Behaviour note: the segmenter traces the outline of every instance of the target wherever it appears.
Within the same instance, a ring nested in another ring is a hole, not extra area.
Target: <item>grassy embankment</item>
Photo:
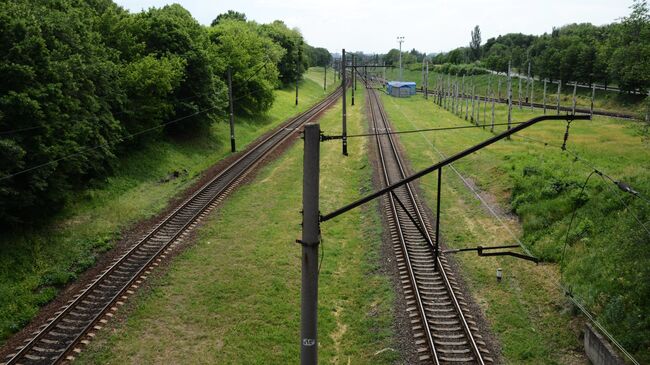
[[[21,232],[3,233],[0,242],[0,344],[10,335],[24,326],[37,312],[42,305],[50,301],[63,286],[93,264],[101,253],[110,249],[119,238],[122,232],[134,223],[152,216],[161,211],[172,197],[195,182],[204,170],[230,154],[229,127],[226,120],[213,124],[209,134],[185,141],[154,140],[145,147],[120,161],[115,173],[100,185],[78,192],[77,198],[72,201],[44,227],[35,227]],[[300,87],[300,106],[294,106],[295,90],[291,87],[276,91],[276,101],[269,112],[262,116],[236,119],[236,133],[238,148],[242,149],[251,141],[293,115],[308,108],[324,96],[322,81],[315,82],[322,73],[312,69],[307,74]],[[181,171],[186,169],[188,174],[165,183],[159,182],[173,171]],[[334,84],[329,84],[328,92],[334,89]]]
[[[504,216],[508,226],[544,261],[560,262],[567,227],[574,207],[579,206],[570,236],[561,279],[557,264],[538,265],[508,257],[482,259],[471,253],[456,255],[464,269],[465,277],[502,343],[504,357],[511,363],[569,363],[578,357],[581,346],[578,336],[579,320],[572,316],[556,283],[562,279],[593,310],[616,337],[643,362],[649,361],[648,340],[649,326],[643,315],[648,309],[647,298],[650,294],[647,285],[649,255],[644,247],[650,240],[630,213],[635,213],[644,223],[650,219],[650,209],[639,200],[611,189],[596,176],[590,180],[585,194],[579,195],[580,189],[591,169],[555,148],[533,143],[516,136],[510,141],[502,141],[456,163],[457,169],[508,211],[511,207],[520,219]],[[591,122],[576,121],[572,124],[568,147],[606,172],[631,184],[647,196],[650,192],[650,151],[636,123],[597,117]],[[510,244],[515,241],[482,206],[450,168],[444,170],[441,225],[446,244],[451,247]],[[488,128],[400,135],[414,168],[423,168],[441,159],[435,148],[448,156],[491,136]],[[419,96],[408,99],[396,99],[384,95],[384,103],[396,130],[468,125],[468,123]],[[520,133],[527,136],[561,145],[565,127],[562,122],[545,122]],[[421,181],[426,198],[432,205],[435,201],[436,176],[428,176]],[[525,121],[537,113],[514,110],[514,121]],[[495,283],[494,274],[496,267],[503,267],[505,278],[501,284]],[[506,107],[497,107],[496,122],[506,121]],[[632,206],[628,210],[618,198],[623,199]]]
[[[301,185],[303,142],[299,141],[280,158],[264,168],[251,183],[239,189],[211,217],[200,230],[195,244],[176,259],[167,274],[155,280],[152,292],[136,297],[133,312],[111,330],[103,331],[82,355],[80,363],[199,363],[284,364],[295,363],[299,360],[300,246],[293,242],[300,234]],[[362,209],[354,210],[342,217],[323,224],[324,258],[320,272],[319,323],[320,362],[341,364],[392,363],[398,356],[393,350],[384,350],[392,345],[392,325],[393,296],[388,279],[378,272],[381,225],[375,204]],[[364,140],[358,140],[349,144],[350,156],[342,159],[339,141],[321,144],[321,212],[331,211],[371,188],[371,172]],[[363,100],[360,96],[358,106],[348,109],[349,133],[360,133],[366,129]],[[330,135],[340,131],[340,104],[321,118],[322,129]]]
[[[643,103],[645,96],[639,95],[627,95],[608,90],[596,90],[594,108],[603,110],[636,113],[640,118],[645,115],[646,107]],[[488,84],[492,82],[492,88],[497,96],[498,78],[501,79],[501,98],[507,98],[507,76],[502,75],[478,75],[465,77],[465,84],[467,88],[475,85],[477,93],[482,96],[486,95]],[[592,90],[578,86],[576,94],[576,103],[578,107],[590,108]],[[573,102],[573,85],[562,85],[560,100],[562,106],[571,107]],[[415,81],[419,89],[422,79],[422,74],[419,68],[415,70],[403,69],[404,81]],[[557,91],[557,84],[547,83],[547,104],[556,105]],[[533,95],[534,102],[542,103],[543,99],[543,82],[535,79]],[[429,88],[434,88],[439,76],[443,76],[446,84],[449,75],[433,72],[430,68],[429,79]],[[513,94],[513,105],[518,105],[518,92],[519,82],[518,78],[513,78],[512,90]],[[386,77],[390,80],[397,79],[399,74],[399,68],[387,69]],[[527,85],[525,77],[522,81],[522,104],[525,104]],[[458,77],[458,81],[462,82],[462,77]]]

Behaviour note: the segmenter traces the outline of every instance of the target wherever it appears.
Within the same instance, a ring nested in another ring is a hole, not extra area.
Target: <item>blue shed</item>
[[[410,82],[390,81],[387,85],[387,93],[392,96],[397,97],[408,97],[412,95],[415,95],[416,91],[416,82]]]

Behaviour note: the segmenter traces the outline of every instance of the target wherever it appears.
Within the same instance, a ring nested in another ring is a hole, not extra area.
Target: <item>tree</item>
[[[243,13],[238,12],[233,10],[229,10],[225,13],[220,14],[212,21],[211,25],[212,27],[216,26],[220,22],[224,20],[232,20],[246,22],[247,20],[246,15]]]
[[[298,30],[294,29],[290,29],[281,21],[277,20],[269,24],[265,24],[261,26],[262,33],[268,36],[277,44],[285,50],[285,52],[278,64],[278,69],[280,73],[280,80],[285,85],[292,83],[299,79],[308,65],[306,53],[308,53],[303,51],[304,44],[302,36]]]
[[[477,24],[471,32],[471,40],[469,45],[471,58],[473,62],[474,61],[479,60],[481,56],[481,34],[480,29]]]
[[[330,64],[332,60],[332,56],[328,50],[324,48],[307,46],[306,47],[308,51],[309,58],[309,62],[310,66],[318,66],[322,67]]]
[[[609,65],[609,70],[614,80],[618,83],[620,88],[627,91],[640,90],[644,91],[650,88],[650,16],[646,0],[635,0],[631,7],[632,11],[630,16],[624,18],[620,25],[613,27],[609,47],[611,51],[611,59]]]
[[[181,81],[168,95],[172,108],[171,117],[182,117],[198,113],[197,115],[180,123],[165,125],[165,131],[171,135],[190,132],[196,133],[198,130],[205,129],[220,115],[224,115],[227,104],[227,88],[224,81],[218,75],[223,66],[216,57],[214,46],[210,41],[207,30],[194,19],[189,12],[177,4],[157,9],[153,8],[132,16],[124,27],[129,37],[134,39],[135,50],[130,52],[134,60],[151,54],[158,59],[166,57],[180,57],[183,61]]]
[[[215,46],[215,53],[219,61],[219,73],[225,80],[227,70],[231,69],[233,85],[233,97],[237,99],[235,106],[238,112],[248,114],[257,114],[268,110],[272,105],[274,98],[273,91],[278,84],[279,72],[277,66],[285,51],[268,37],[262,33],[259,25],[254,22],[244,22],[236,20],[228,19],[220,22],[209,30],[210,39]]]
[[[61,206],[72,189],[83,185],[90,178],[103,175],[109,171],[115,156],[114,151],[123,130],[110,111],[124,95],[119,91],[117,54],[103,44],[95,26],[96,12],[84,2],[37,2],[16,0],[4,3],[0,11],[0,68],[3,78],[0,88],[0,132],[30,128],[26,131],[0,135],[0,177],[8,176],[34,166],[44,166],[31,172],[0,181],[0,225],[6,226],[47,216]]]

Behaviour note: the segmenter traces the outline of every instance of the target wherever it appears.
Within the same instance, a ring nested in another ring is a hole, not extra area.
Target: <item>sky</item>
[[[403,50],[415,49],[428,53],[445,52],[460,46],[466,46],[470,40],[470,32],[476,24],[480,26],[483,43],[489,38],[508,33],[542,34],[551,31],[553,27],[573,23],[589,22],[596,25],[608,24],[628,15],[631,0],[450,0],[247,0],[114,0],[129,11],[136,12],[152,7],[161,7],[167,4],[178,3],[191,12],[200,23],[207,25],[219,14],[231,10],[245,13],[248,19],[267,24],[277,19],[283,20],[290,28],[298,28],[311,46],[328,48],[331,52],[340,52],[343,47],[348,51],[362,51],[366,53],[386,53],[392,48],[398,48],[397,36],[404,36]]]

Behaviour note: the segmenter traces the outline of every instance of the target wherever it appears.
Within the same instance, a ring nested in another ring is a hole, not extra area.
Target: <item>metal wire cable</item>
[[[577,297],[560,282],[551,279],[551,283],[561,290],[572,303],[606,336],[634,365],[640,365],[638,361],[633,357],[599,321],[598,322],[585,306],[581,304]],[[522,248],[525,252],[531,256],[533,256],[528,249],[519,239],[514,233],[491,207],[458,171],[450,164],[451,169],[455,172],[468,188],[479,200],[495,219],[508,231],[511,236]],[[423,136],[430,146],[432,146],[439,155],[444,158],[444,154],[437,149],[427,138]],[[414,123],[400,109],[400,111],[405,118],[412,124]],[[548,142],[542,141],[545,145],[550,145]]]
[[[520,135],[515,135],[515,137],[518,137],[547,146],[559,148],[566,152],[575,158],[576,160],[581,162],[593,170],[598,171],[600,175],[619,187],[619,188],[627,193],[636,197],[648,204],[650,204],[650,200],[642,194],[632,189],[628,186],[620,181],[615,179],[606,173],[602,171],[599,167],[595,166],[592,162],[582,157],[576,153],[571,150],[566,148],[562,149],[562,146],[548,142],[543,140],[537,139],[531,137]],[[623,187],[628,188],[626,191]]]
[[[466,129],[471,129],[482,128],[482,126],[471,125],[467,126],[445,127],[433,128],[429,128],[414,130],[399,131],[379,133],[372,133],[358,134],[346,135],[347,138],[363,137],[380,136],[386,135],[409,134],[422,132],[437,131],[457,130]],[[324,136],[324,140],[335,139],[340,139],[343,137],[340,135],[336,135],[334,136]],[[507,123],[500,123],[495,125],[503,126],[508,125]],[[509,125],[517,125],[523,123],[512,123]]]
[[[566,232],[564,245],[560,262],[560,267],[563,263],[564,259],[570,231],[578,209],[578,206],[576,205],[573,210],[571,218]],[[600,172],[596,170],[592,170],[592,171],[588,176],[583,184],[580,192],[578,196],[579,197],[583,194],[588,182],[593,175],[597,173],[599,173]]]

